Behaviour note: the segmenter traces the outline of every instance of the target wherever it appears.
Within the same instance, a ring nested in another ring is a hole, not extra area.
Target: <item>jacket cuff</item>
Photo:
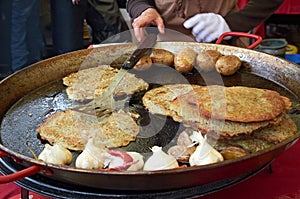
[[[134,19],[141,15],[146,9],[150,8],[154,8],[154,6],[145,4],[144,3],[138,4],[140,3],[133,3],[131,4],[127,4],[127,12],[129,13],[130,17]]]

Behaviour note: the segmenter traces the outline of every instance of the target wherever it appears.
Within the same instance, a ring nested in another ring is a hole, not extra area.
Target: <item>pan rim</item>
[[[124,175],[128,176],[137,175],[157,175],[162,173],[169,174],[187,172],[191,172],[199,170],[204,170],[217,168],[230,165],[260,156],[267,153],[275,150],[282,147],[288,147],[292,146],[296,142],[297,142],[300,136],[299,130],[296,135],[287,139],[282,142],[264,150],[239,158],[222,162],[215,164],[199,166],[183,168],[171,170],[149,171],[137,171],[133,172],[129,171],[117,171],[109,172],[105,170],[101,171],[95,170],[88,170],[80,169],[76,168],[64,167],[57,165],[52,164],[48,164],[42,161],[32,158],[13,151],[7,148],[0,142],[0,150],[1,150],[10,155],[28,163],[31,163],[39,165],[48,169],[55,169],[67,171],[85,173],[103,175]],[[219,44],[216,46],[216,44],[202,44],[200,45],[208,46],[212,48],[217,48],[235,49],[240,47],[227,46]],[[251,51],[251,53],[262,54],[262,52],[258,52],[247,49],[240,48],[241,53]],[[296,66],[292,63],[286,65],[286,67],[292,70],[292,66],[296,67],[300,70],[300,66]],[[0,80],[0,84],[7,81],[12,78],[15,78],[13,73],[13,75],[1,81]],[[136,44],[120,44],[117,46],[123,46],[134,47]],[[69,53],[68,56],[82,52],[86,52],[88,50],[79,50],[81,51]],[[49,58],[53,60],[60,59],[65,55],[60,55],[59,57]],[[281,58],[275,58],[280,62],[289,62]],[[274,56],[263,53],[265,56],[273,59]],[[16,73],[22,75],[23,71],[30,69],[25,69]],[[103,46],[98,49],[107,48],[107,46]],[[190,45],[192,44],[185,42],[185,45]],[[192,45],[199,45],[198,43],[192,42],[191,43],[196,43]],[[175,43],[175,42],[164,42],[162,43]],[[37,66],[42,63],[33,64]],[[255,75],[260,75],[254,72]],[[182,42],[176,42],[177,44]],[[89,49],[88,51],[93,51]],[[300,95],[295,95],[299,97]],[[46,64],[46,60],[42,60],[45,61]]]

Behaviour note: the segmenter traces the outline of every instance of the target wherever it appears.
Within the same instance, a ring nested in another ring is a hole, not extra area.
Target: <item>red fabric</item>
[[[298,0],[285,0],[281,6],[278,9],[275,13],[276,14],[300,14],[300,1]],[[238,4],[239,8],[243,8],[248,2],[250,0],[238,0]]]
[[[285,0],[283,4],[281,6],[275,13],[276,14],[300,14],[300,1],[298,0]]]
[[[21,188],[15,184],[13,183],[8,183],[6,184],[0,185],[0,199],[20,199],[21,197]],[[32,199],[50,199],[50,198],[43,196],[40,195],[35,193],[29,192],[29,198]]]
[[[274,14],[300,14],[300,1],[298,0],[285,0],[283,3]],[[254,33],[263,37],[264,39],[265,37],[265,27],[263,22],[262,24],[261,24],[255,28]],[[238,0],[238,5],[241,10],[246,4],[247,4],[249,0]]]
[[[233,186],[209,195],[200,198],[203,199],[222,199],[226,198],[235,199],[254,199],[296,199],[300,198],[300,140],[295,145],[282,154],[272,163],[273,173],[270,173],[268,167],[256,175],[238,184]],[[0,185],[0,199],[13,199],[20,198],[20,188],[16,185],[12,183]],[[30,192],[34,199],[39,198],[44,199],[48,198]]]
[[[222,199],[226,198],[235,199],[254,199],[300,199],[300,157],[299,159],[300,152],[300,142],[298,141],[295,145],[279,156],[272,164],[273,171],[274,172],[270,173],[268,168],[259,173],[255,176],[245,181],[231,187],[204,197],[202,199]]]
[[[6,184],[0,185],[0,199],[7,199],[19,194],[21,190],[22,189],[13,183],[10,183]]]

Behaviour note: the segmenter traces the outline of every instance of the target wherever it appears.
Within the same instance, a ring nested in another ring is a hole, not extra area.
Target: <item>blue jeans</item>
[[[12,9],[11,42],[11,52],[12,64],[11,68],[14,72],[24,67],[29,65],[42,59],[44,43],[43,36],[41,28],[40,19],[40,0],[12,0]]]

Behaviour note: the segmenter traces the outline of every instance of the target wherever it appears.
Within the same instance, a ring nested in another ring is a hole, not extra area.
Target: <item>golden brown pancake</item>
[[[137,135],[139,132],[139,127],[136,123],[128,114],[123,111],[115,112],[111,115],[105,118],[101,121],[98,120],[96,116],[89,115],[68,109],[68,110],[56,113],[50,117],[43,123],[38,127],[37,131],[41,138],[53,144],[55,143],[72,150],[83,150],[89,138],[94,137],[98,140],[100,140],[103,144],[109,148],[114,147],[119,147],[128,145],[130,142],[135,140]]]
[[[175,100],[181,95],[187,93],[195,88],[201,87],[197,85],[183,84],[172,84],[170,85],[166,85],[155,88],[150,90],[145,93],[142,99],[145,106],[149,111],[155,114],[159,114],[168,116],[175,117],[177,113],[170,109],[170,103]]]
[[[242,139],[234,141],[234,144],[239,146],[245,150],[251,153],[259,152],[260,151],[268,148],[274,146],[274,144],[272,143],[270,143],[264,140],[256,139],[258,138],[248,137],[250,138]]]
[[[189,103],[197,105],[201,114],[202,115],[207,118],[220,119],[237,122],[257,122],[271,120],[278,116],[286,110],[286,105],[285,101],[279,93],[275,91],[263,89],[239,86],[230,87],[226,87],[214,85],[215,86],[208,86],[195,89],[189,98],[187,98]]]
[[[71,74],[63,78],[63,84],[69,87],[66,90],[69,98],[75,100],[81,101],[94,99],[94,97],[100,96],[104,91],[110,84],[113,78],[118,71],[118,69],[113,68],[108,65],[102,65],[97,67],[86,69],[81,70],[75,73],[71,73]],[[133,94],[140,91],[148,89],[148,84],[143,80],[139,78],[135,77],[135,75],[130,73],[126,73],[116,88],[114,92],[114,96],[127,95]]]
[[[297,127],[293,120],[292,120],[288,114],[284,114],[283,117],[282,121],[277,125],[273,125],[267,128],[264,128],[257,131],[253,132],[253,136],[256,138],[268,141],[268,142],[275,143],[275,144],[281,142],[286,139],[290,137],[291,137],[297,133]]]
[[[288,114],[284,113],[281,122],[278,124],[270,125],[264,128],[262,128],[253,132],[252,135],[248,136],[239,136],[233,139],[229,140],[218,140],[218,144],[221,143],[225,143],[236,146],[239,146],[251,153],[260,151],[270,147],[296,135],[298,133],[297,127],[293,120],[292,120]]]
[[[164,115],[172,117],[175,121],[179,122],[183,122],[186,126],[190,126],[198,129],[203,133],[212,133],[220,135],[222,137],[233,137],[245,134],[250,135],[254,131],[270,125],[277,124],[282,120],[282,114],[279,115],[269,120],[253,122],[238,122],[226,120],[209,118],[205,117],[199,110],[197,104],[189,103],[189,100],[195,99],[202,93],[196,92],[205,86],[192,85],[184,84],[175,84],[173,85],[167,85],[156,88],[146,92],[143,98],[143,102],[145,106],[151,113]]]
[[[278,124],[282,119],[282,115],[281,115],[272,120],[259,122],[244,123],[240,122],[225,121],[223,120],[208,119],[204,117],[198,117],[198,120],[193,122],[189,121],[184,121],[185,125],[191,127],[196,128],[205,134],[210,133],[212,137],[213,136],[219,136],[222,138],[230,138],[242,135],[251,135],[253,131],[258,130],[271,125]]]

